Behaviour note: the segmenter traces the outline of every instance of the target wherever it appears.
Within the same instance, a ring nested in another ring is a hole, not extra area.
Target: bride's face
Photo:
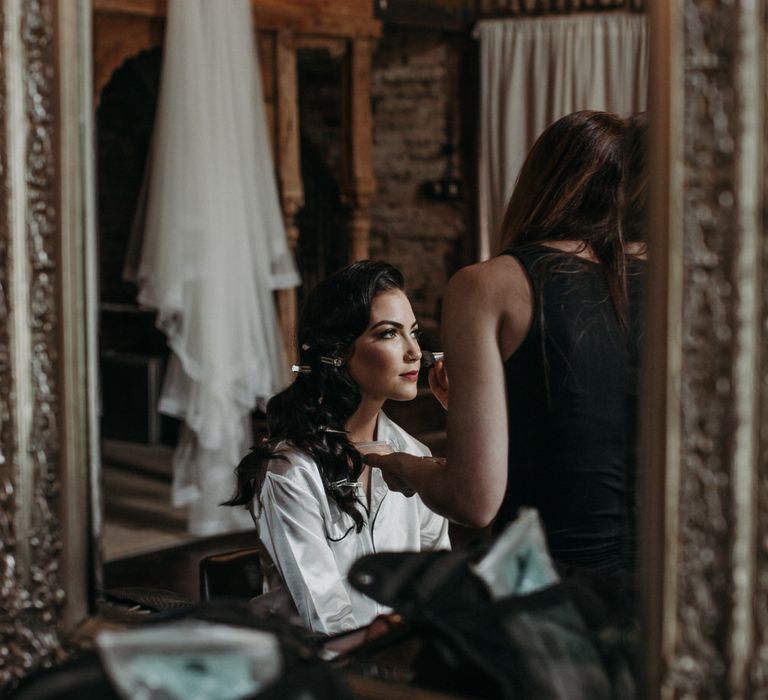
[[[355,341],[348,364],[350,375],[357,384],[364,399],[384,402],[388,399],[407,400],[415,398],[421,353],[418,341],[418,326],[409,301],[401,290],[394,290],[377,294],[372,303],[369,324],[365,332]]]

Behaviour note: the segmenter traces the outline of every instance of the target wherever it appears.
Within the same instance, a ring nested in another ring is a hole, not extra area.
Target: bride
[[[306,626],[326,635],[365,626],[387,609],[353,590],[347,581],[348,569],[360,556],[381,551],[414,551],[449,547],[447,520],[430,511],[419,499],[389,490],[379,470],[365,465],[364,452],[382,448],[428,458],[429,450],[387,417],[381,409],[386,400],[412,400],[416,395],[421,356],[417,324],[399,271],[385,262],[361,261],[344,268],[320,283],[308,296],[299,325],[300,363],[294,367],[296,380],[267,404],[269,438],[243,459],[237,469],[237,495],[226,504],[251,507],[263,543]]]

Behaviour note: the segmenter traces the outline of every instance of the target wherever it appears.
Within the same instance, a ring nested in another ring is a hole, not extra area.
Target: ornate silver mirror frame
[[[694,0],[656,0],[651,7],[653,58],[651,89],[652,150],[652,204],[642,443],[641,560],[643,565],[639,589],[644,629],[644,698],[732,698],[765,697],[768,687],[768,245],[765,219],[768,211],[766,84],[768,5],[765,0],[705,3]]]
[[[60,655],[63,637],[88,614],[96,550],[92,547],[99,525],[98,492],[95,478],[97,461],[95,347],[94,221],[90,23],[90,3],[86,0],[0,0],[0,8],[0,310],[0,642],[0,687],[39,666],[49,664]]]

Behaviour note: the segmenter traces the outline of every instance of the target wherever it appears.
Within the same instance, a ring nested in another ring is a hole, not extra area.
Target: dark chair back
[[[208,556],[201,559],[199,565],[200,589],[200,600],[204,601],[222,597],[249,599],[263,593],[263,580],[258,547],[251,547]]]

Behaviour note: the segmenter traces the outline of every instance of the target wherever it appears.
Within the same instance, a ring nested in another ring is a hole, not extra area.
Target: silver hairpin
[[[291,366],[291,370],[293,373],[310,374],[312,370],[309,365],[302,365],[294,364]]]
[[[335,357],[321,356],[320,359],[321,362],[338,368],[344,364],[343,359],[341,358]]]
[[[335,429],[322,425],[319,427],[319,431],[324,433],[331,434],[346,435],[347,431],[343,430]]]
[[[354,486],[355,482],[350,481],[348,477],[334,482],[329,482],[329,486],[333,489],[337,489],[345,486],[350,487]]]
[[[309,344],[305,343],[301,345],[301,349],[306,352],[307,351],[309,350],[311,346]]]

